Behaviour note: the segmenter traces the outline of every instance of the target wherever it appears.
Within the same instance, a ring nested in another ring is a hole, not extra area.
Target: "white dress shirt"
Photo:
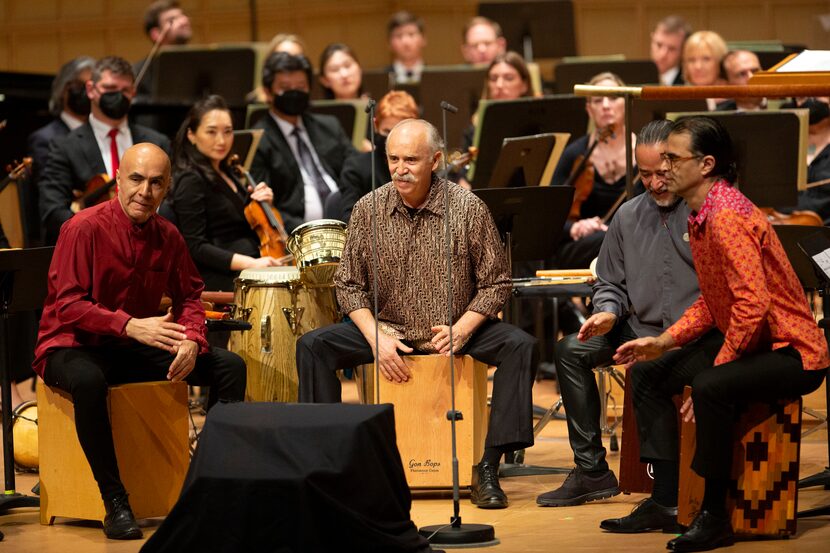
[[[674,82],[680,71],[680,66],[678,65],[661,74],[660,75],[660,84],[667,86],[672,86]]]
[[[112,127],[107,124],[96,119],[94,115],[90,113],[89,121],[100,150],[107,174],[112,176],[112,171],[111,150],[109,133]],[[118,151],[119,161],[126,150],[133,145],[133,141],[129,127],[126,118],[118,125],[118,133],[116,136],[116,144]]]
[[[70,132],[82,126],[84,122],[71,115],[65,111],[61,111],[59,118],[66,124],[70,131]]]
[[[417,62],[414,66],[407,68],[399,61],[395,61],[393,64],[393,69],[395,76],[395,82],[398,84],[411,84],[420,82],[422,73],[424,68],[424,63],[421,61]]]

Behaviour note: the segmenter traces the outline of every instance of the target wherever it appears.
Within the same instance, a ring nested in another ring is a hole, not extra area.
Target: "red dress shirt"
[[[124,333],[129,318],[143,318],[157,315],[162,294],[166,292],[172,298],[174,320],[186,327],[187,338],[199,344],[200,353],[207,351],[205,316],[200,297],[204,285],[191,259],[182,236],[172,224],[155,214],[143,226],[136,225],[126,216],[117,198],[80,212],[63,225],[52,259],[48,275],[48,291],[41,320],[33,368],[42,378],[48,353],[59,348],[110,345],[129,340]]]
[[[830,364],[826,340],[815,321],[800,283],[774,230],[764,214],[736,189],[723,180],[718,180],[712,187],[698,213],[689,216],[690,243],[702,295],[668,331],[679,346],[701,336],[715,325],[725,335],[725,341],[715,360],[715,366],[736,360],[747,353],[772,350],[792,346],[800,353],[805,370],[823,369]]]

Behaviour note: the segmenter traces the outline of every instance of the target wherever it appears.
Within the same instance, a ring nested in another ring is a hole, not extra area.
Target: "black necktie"
[[[324,207],[326,199],[331,191],[314,161],[313,157],[308,147],[301,136],[301,128],[295,127],[291,134],[296,138],[297,148],[301,164],[307,175],[311,178],[312,182],[320,197],[322,203]]]

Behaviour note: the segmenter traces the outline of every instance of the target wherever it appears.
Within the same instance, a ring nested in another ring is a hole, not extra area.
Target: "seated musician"
[[[600,246],[607,230],[607,222],[613,214],[613,207],[626,191],[626,180],[625,139],[623,130],[624,114],[624,99],[620,97],[595,97],[587,98],[586,109],[595,129],[591,133],[576,140],[566,147],[554,173],[551,185],[573,184],[577,189],[577,197],[585,190],[586,196],[565,226],[564,238],[558,247],[556,265],[562,268],[587,268],[592,260],[598,255]],[[608,87],[626,86],[621,78],[609,71],[595,76],[587,84]],[[580,165],[593,146],[592,151],[580,174],[576,174]]]
[[[381,376],[392,382],[404,382],[411,376],[401,353],[449,353],[450,346],[447,322],[446,265],[444,254],[445,194],[449,194],[453,250],[452,350],[498,367],[494,382],[491,414],[483,458],[473,471],[472,502],[482,508],[506,508],[508,501],[497,480],[501,455],[533,444],[531,391],[537,358],[534,338],[496,318],[512,288],[506,258],[494,221],[484,203],[470,192],[437,176],[441,158],[442,142],[435,127],[422,120],[404,120],[392,129],[387,140],[386,154],[393,181],[375,191],[377,208],[379,337],[376,345],[372,293],[372,198],[369,194],[356,203],[349,226],[343,255],[334,279],[340,307],[353,321],[331,325],[304,335],[298,342],[299,399],[303,402],[339,402],[341,390],[335,371],[371,362],[377,346]]]
[[[148,39],[154,44],[158,42],[161,46],[178,45],[185,45],[189,43],[193,34],[190,19],[177,0],[156,0],[146,8],[144,15],[143,22],[144,31]],[[152,93],[154,77],[158,65],[155,59],[151,60],[144,58],[134,64],[133,69],[136,76],[140,74],[145,65],[149,64],[137,88],[137,95],[148,99]]]
[[[339,189],[337,181],[345,160],[356,152],[336,118],[328,115],[308,113],[310,87],[312,76],[311,65],[305,57],[280,52],[269,55],[263,67],[262,81],[270,106],[269,114],[254,125],[265,131],[252,163],[251,172],[256,181],[265,181],[274,191],[274,204],[281,213],[288,233],[304,222],[322,218],[326,200],[331,193]]]
[[[129,122],[127,115],[134,93],[134,75],[128,61],[118,57],[110,56],[101,59],[94,66],[91,79],[86,82],[86,92],[91,104],[91,112],[88,121],[65,136],[52,142],[47,162],[39,181],[40,209],[41,219],[45,227],[45,244],[54,245],[62,224],[74,216],[70,204],[85,192],[86,185],[95,177],[102,174],[114,180],[118,167],[119,159],[128,148],[135,143],[147,142],[155,144],[168,152],[170,144],[167,137],[149,128]]]
[[[271,256],[260,257],[259,239],[246,219],[244,209],[249,201],[261,201],[271,206],[273,192],[265,183],[259,183],[254,189],[237,179],[227,162],[233,142],[233,129],[230,111],[221,96],[213,95],[195,103],[177,134],[174,147],[172,206],[176,222],[208,290],[233,290],[233,280],[241,269],[275,266],[280,263]]]
[[[466,24],[462,32],[462,40],[461,51],[466,63],[473,65],[481,65],[490,64],[496,56],[505,53],[507,44],[500,24],[488,18],[481,16],[477,16],[470,19]]]
[[[824,379],[830,359],[824,335],[817,326],[800,283],[777,236],[764,214],[732,185],[736,174],[731,139],[720,123],[704,116],[679,119],[667,140],[663,169],[668,171],[668,189],[683,198],[690,208],[689,233],[701,295],[679,320],[658,337],[644,337],[625,343],[616,351],[615,360],[622,363],[657,359],[633,366],[632,381],[642,461],[656,463],[654,489],[664,488],[667,480],[677,490],[678,472],[677,414],[671,396],[681,392],[685,384],[692,386],[692,394],[681,410],[685,420],[696,420],[696,449],[691,468],[706,480],[702,506],[687,532],[667,543],[672,551],[701,551],[731,544],[734,538],[726,506],[732,461],[732,422],[737,403],[794,398],[817,389]],[[602,521],[602,529],[625,532],[630,526],[658,528],[666,527],[668,503],[657,507],[646,502],[625,518]]]
[[[242,359],[226,350],[209,350],[205,336],[205,314],[199,298],[204,286],[187,252],[186,244],[173,225],[155,213],[170,184],[170,161],[158,146],[144,143],[133,146],[124,153],[117,175],[117,198],[80,212],[62,228],[48,274],[48,286],[33,367],[48,385],[67,391],[73,399],[78,438],[98,485],[106,510],[104,533],[111,539],[136,539],[142,536],[129,504],[127,491],[120,478],[107,409],[107,385],[166,379],[210,386],[209,407],[217,401],[242,401],[247,377]],[[165,316],[156,316],[162,293],[172,298],[173,306]]]
[[[404,119],[417,118],[419,113],[418,107],[412,96],[403,91],[390,91],[380,99],[377,105],[375,118],[373,122],[375,129],[375,187],[378,188],[389,182],[391,178],[385,152],[387,137],[392,128]],[[348,158],[344,164],[340,179],[342,199],[341,203],[343,210],[343,221],[348,222],[355,203],[372,189],[372,152],[363,152]]]
[[[656,336],[677,320],[699,295],[687,232],[688,206],[667,188],[665,171],[661,168],[665,142],[672,125],[670,121],[658,120],[649,123],[638,133],[635,153],[640,178],[647,191],[621,206],[611,223],[599,253],[592,301],[594,312],[576,333],[563,338],[556,346],[556,373],[566,413],[569,437],[576,467],[559,488],[538,496],[537,503],[544,506],[571,506],[620,494],[617,479],[606,463],[599,417],[600,401],[593,369],[611,361],[616,348],[625,341],[642,336]]]
[[[387,37],[389,49],[393,59],[392,64],[386,67],[386,71],[393,75],[395,84],[415,84],[420,82],[424,66],[423,52],[427,43],[423,18],[406,11],[399,11],[391,16],[387,24]]]

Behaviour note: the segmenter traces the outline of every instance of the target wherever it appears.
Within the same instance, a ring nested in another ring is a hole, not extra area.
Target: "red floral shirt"
[[[689,216],[690,243],[702,295],[668,331],[678,345],[684,345],[716,326],[725,335],[725,341],[715,360],[715,366],[733,361],[748,353],[792,346],[800,353],[805,370],[823,369],[830,364],[826,339],[815,322],[802,287],[774,230],[763,213],[736,189],[722,179],[714,183],[699,211]]]

